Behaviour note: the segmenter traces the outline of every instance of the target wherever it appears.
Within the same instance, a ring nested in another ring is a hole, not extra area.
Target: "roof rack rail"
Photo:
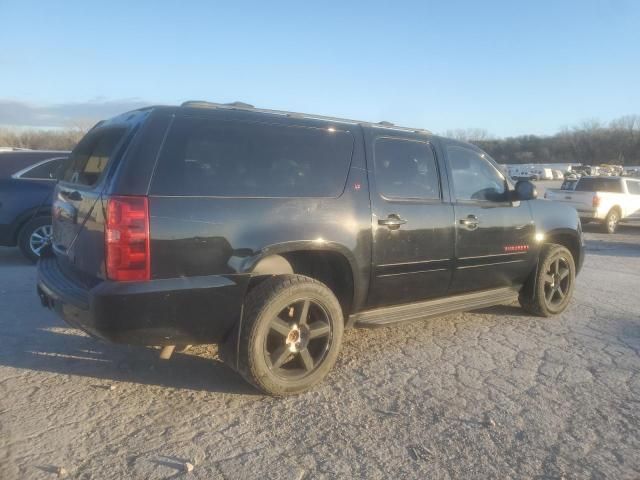
[[[255,108],[253,105],[246,103],[238,101],[227,103],[219,103],[197,100],[189,100],[191,101],[186,101],[181,104],[181,107],[203,107],[218,108],[222,107],[231,108],[238,108],[251,109]]]
[[[401,131],[425,134],[431,134],[432,132],[426,129],[421,129],[401,127],[387,121],[383,121],[376,123],[327,116],[276,110],[256,108],[253,105],[238,101],[227,103],[220,103],[196,100],[182,102],[181,107],[187,107],[204,108],[250,110],[257,113],[262,113],[274,115],[279,115],[294,118],[300,118],[320,120],[355,125],[366,125],[377,128],[383,128]]]
[[[232,102],[224,104],[225,105],[240,108],[255,108],[254,105],[253,105],[239,101],[235,101],[233,102]]]

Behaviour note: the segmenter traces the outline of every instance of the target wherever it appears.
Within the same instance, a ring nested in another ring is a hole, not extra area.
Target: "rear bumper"
[[[217,343],[222,341],[240,317],[242,303],[249,279],[248,275],[207,276],[152,280],[147,282],[117,282],[105,281],[92,288],[88,288],[73,281],[62,272],[55,257],[41,258],[38,264],[37,290],[43,306],[53,309],[69,324],[99,338],[115,342],[142,345],[164,345]]]

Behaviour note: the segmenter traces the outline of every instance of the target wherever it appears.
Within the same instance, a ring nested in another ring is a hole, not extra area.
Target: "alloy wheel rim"
[[[549,265],[544,277],[544,294],[547,305],[551,307],[557,307],[564,302],[569,292],[571,285],[571,269],[568,260],[564,257],[556,257]]]
[[[330,347],[333,334],[327,310],[320,304],[310,299],[306,298],[290,303],[269,320],[268,329],[264,342],[264,351],[265,359],[270,371],[276,376],[288,380],[295,380],[303,378],[315,371],[325,359]]]
[[[29,245],[31,250],[36,256],[40,256],[42,250],[46,245],[50,244],[52,235],[52,225],[43,225],[34,230],[31,235],[29,239]]]
[[[608,227],[609,225],[609,230],[614,230],[617,224],[617,217],[615,214],[611,214],[613,215],[610,215],[609,220]]]

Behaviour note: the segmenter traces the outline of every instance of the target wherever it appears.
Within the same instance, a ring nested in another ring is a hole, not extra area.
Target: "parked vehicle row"
[[[535,187],[527,181],[513,185],[485,152],[469,144],[436,136],[421,130],[310,115],[256,109],[244,104],[224,105],[190,101],[180,107],[153,107],[130,112],[98,124],[75,148],[61,173],[54,195],[53,244],[38,263],[38,291],[43,305],[58,312],[68,323],[101,338],[117,342],[161,346],[165,358],[178,346],[201,343],[219,343],[228,363],[257,388],[272,394],[300,393],[325,378],[337,358],[344,328],[378,326],[518,300],[527,311],[545,316],[561,313],[569,303],[584,256],[581,224],[574,208],[535,200]]]
[[[56,173],[62,162],[68,157],[68,152],[44,152],[24,151],[0,154],[0,169],[3,173],[0,183],[0,246],[18,247],[27,258],[35,262],[43,249],[49,242],[51,237],[51,216],[52,194],[55,183]]]
[[[576,183],[572,190],[560,189],[548,189],[545,194],[546,199],[570,205],[576,209],[583,223],[594,222],[601,223],[608,233],[614,233],[619,223],[640,221],[640,179],[621,177],[581,177]]]

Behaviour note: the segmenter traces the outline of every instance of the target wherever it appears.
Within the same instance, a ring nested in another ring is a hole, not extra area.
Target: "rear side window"
[[[83,185],[92,186],[96,184],[114,152],[125,135],[127,131],[127,127],[112,127],[95,130],[87,134],[73,151],[68,159],[65,163],[65,167],[60,179],[66,182]]]
[[[55,175],[56,171],[59,166],[62,159],[52,159],[54,160],[49,160],[41,164],[34,167],[20,175],[20,178],[24,179],[28,179],[49,180],[55,179]]]
[[[385,197],[392,199],[422,199],[435,200],[440,199],[440,192],[439,177],[434,154],[430,145],[423,142],[389,138],[378,138],[375,143],[374,159],[375,163],[376,182],[379,193]]]
[[[576,191],[600,192],[619,193],[623,193],[621,181],[616,179],[598,178],[581,178],[576,185]]]
[[[325,129],[249,122],[213,120],[189,117],[176,119],[164,145],[154,177],[151,192],[157,195],[217,196],[230,197],[335,197],[341,194],[345,185],[353,149],[353,138],[350,133],[329,128]]]

